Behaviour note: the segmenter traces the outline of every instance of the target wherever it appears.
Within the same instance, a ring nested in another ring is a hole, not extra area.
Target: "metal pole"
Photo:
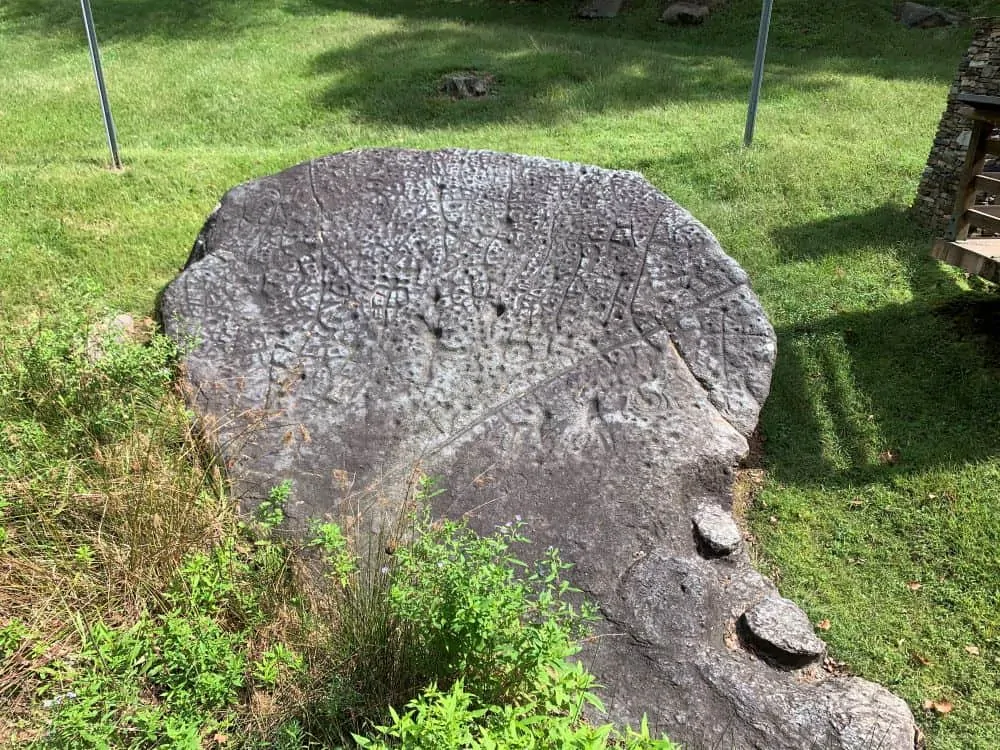
[[[118,150],[117,136],[112,116],[104,80],[95,29],[89,0],[81,0],[81,4],[92,64],[100,98],[104,123],[106,131],[108,144],[111,153],[114,169],[121,169],[122,165]]]
[[[743,143],[744,147],[749,147],[753,139],[757,108],[760,93],[765,55],[773,0],[763,0],[755,57],[752,83]]]

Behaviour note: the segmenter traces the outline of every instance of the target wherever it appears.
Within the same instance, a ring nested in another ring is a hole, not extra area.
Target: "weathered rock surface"
[[[710,15],[710,8],[705,5],[691,2],[676,2],[668,5],[664,10],[660,18],[661,21],[673,25],[697,25],[703,23]]]
[[[598,676],[613,718],[636,723],[647,713],[652,727],[693,748],[870,748],[874,736],[884,749],[912,750],[915,726],[905,704],[875,684],[832,676],[815,667],[791,671],[775,668],[745,645],[741,617],[777,591],[752,568],[744,550],[711,559],[699,555],[691,520],[703,505],[729,506],[733,471],[767,393],[775,352],[775,337],[739,266],[723,253],[711,232],[636,174],[492,152],[376,150],[332,155],[238,187],[227,193],[199,236],[185,271],[163,293],[160,313],[169,334],[198,341],[185,360],[193,402],[216,431],[239,496],[250,507],[282,478],[296,481],[288,514],[295,523],[326,514],[373,524],[405,502],[406,480],[417,463],[449,490],[434,500],[439,515],[466,516],[483,532],[520,514],[538,548],[555,544],[575,566],[573,581],[601,606],[600,634],[581,657]]]
[[[742,542],[742,533],[731,515],[717,505],[707,504],[699,508],[692,520],[702,551],[706,554],[711,556],[732,554],[739,548]]]
[[[958,25],[966,21],[967,17],[960,13],[950,9],[926,6],[915,2],[904,2],[897,8],[897,19],[908,28],[933,28]]]

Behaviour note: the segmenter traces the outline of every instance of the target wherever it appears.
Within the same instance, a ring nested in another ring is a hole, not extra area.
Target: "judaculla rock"
[[[774,334],[744,274],[705,227],[637,174],[512,154],[455,150],[428,152],[389,149],[355,151],[318,159],[235,188],[225,195],[200,234],[184,271],[162,294],[160,313],[168,334],[195,343],[184,358],[191,398],[202,419],[214,429],[237,494],[248,509],[282,478],[296,483],[286,511],[293,525],[324,514],[371,529],[400,510],[414,466],[439,479],[447,491],[434,499],[435,514],[467,518],[484,533],[520,515],[538,549],[554,544],[574,565],[573,580],[601,609],[598,632],[580,657],[596,674],[612,718],[636,724],[647,714],[650,726],[691,748],[868,749],[873,736],[883,749],[912,750],[916,728],[905,703],[875,684],[828,674],[819,668],[771,664],[745,637],[746,615],[778,595],[773,585],[754,571],[743,548],[718,557],[700,555],[691,520],[706,504],[730,511],[732,476],[768,391],[776,351]]]

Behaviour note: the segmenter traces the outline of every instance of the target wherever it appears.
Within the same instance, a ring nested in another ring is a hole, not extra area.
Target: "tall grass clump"
[[[529,567],[511,549],[527,541],[516,521],[483,538],[462,523],[431,520],[426,507],[432,486],[418,471],[394,536],[406,540],[396,548],[344,532],[361,524],[319,518],[295,536],[282,529],[291,483],[280,480],[252,516],[240,516],[176,385],[177,348],[148,324],[115,315],[85,291],[0,343],[0,705],[0,747],[97,748],[570,747],[671,748],[669,741],[586,721],[584,708],[600,713],[592,676],[571,658],[586,625],[556,549]]]

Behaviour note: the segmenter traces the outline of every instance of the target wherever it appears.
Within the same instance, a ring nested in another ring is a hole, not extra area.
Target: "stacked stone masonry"
[[[973,38],[949,92],[946,109],[943,115],[924,170],[912,210],[916,220],[939,236],[946,232],[953,209],[956,193],[970,138],[972,124],[969,118],[962,115],[963,104],[958,100],[960,94],[1000,96],[1000,17],[974,19]]]

